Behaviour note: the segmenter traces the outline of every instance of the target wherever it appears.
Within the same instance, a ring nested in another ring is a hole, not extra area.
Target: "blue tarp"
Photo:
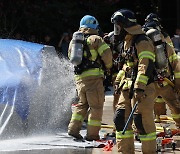
[[[17,40],[4,39],[0,39],[0,105],[3,104],[7,106],[12,106],[21,118],[23,121],[27,118],[29,111],[29,99],[27,96],[28,88],[27,84],[32,84],[29,82],[35,82],[39,83],[38,81],[40,76],[42,65],[42,50],[44,46],[44,45],[33,43]],[[0,123],[2,124],[3,113],[0,113]]]

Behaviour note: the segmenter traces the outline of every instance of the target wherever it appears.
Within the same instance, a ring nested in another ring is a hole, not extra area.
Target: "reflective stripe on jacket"
[[[90,56],[89,60],[96,61],[99,63],[103,63],[105,64],[106,69],[110,69],[112,66],[112,52],[110,48],[104,41],[101,37],[97,35],[97,31],[89,28],[82,28],[78,31],[84,32],[83,33],[91,35],[87,38],[87,43],[91,54],[91,58]],[[75,75],[75,80],[85,80],[90,77],[92,78],[103,77],[104,77],[104,70],[103,72],[102,68],[91,68],[83,72],[79,75]],[[71,42],[69,48],[68,52],[71,52]],[[87,55],[87,54],[85,51],[84,54],[85,58]],[[102,62],[101,61],[102,59]]]

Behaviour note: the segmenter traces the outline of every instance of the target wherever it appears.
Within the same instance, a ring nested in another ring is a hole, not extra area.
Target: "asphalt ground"
[[[79,142],[75,142],[70,139],[67,134],[67,132],[62,132],[56,135],[40,137],[36,136],[37,137],[10,140],[4,141],[0,141],[0,154],[118,154],[116,146],[113,146],[112,151],[104,151],[103,148],[93,148],[96,143],[94,142],[84,142],[86,143]],[[112,102],[113,98],[112,91],[106,93],[105,101],[104,105],[102,122],[104,127],[111,127],[109,128],[102,128],[100,132],[101,136],[101,137],[105,137],[107,133],[111,133],[112,132],[113,120],[113,115],[114,115],[113,111]],[[165,154],[169,154],[173,153],[176,154],[180,154],[180,146],[179,142],[180,138],[179,136],[176,136],[177,146],[176,150],[174,152],[171,148],[167,148],[160,152],[159,153]],[[167,123],[169,122],[164,122],[166,123],[156,123],[156,126],[160,127],[161,126],[170,125],[167,127],[171,128],[175,128],[175,126],[173,122]],[[141,150],[141,145],[142,144],[137,141],[135,141],[135,153],[138,154],[142,153]],[[170,111],[168,107],[167,108],[167,115],[170,116]],[[85,129],[80,132],[84,135],[85,135]]]

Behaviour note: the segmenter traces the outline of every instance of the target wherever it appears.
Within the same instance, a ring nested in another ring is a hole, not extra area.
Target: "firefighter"
[[[113,105],[113,110],[115,114],[117,104],[118,104],[120,94],[120,90],[118,89],[117,91],[117,85],[115,85],[115,80],[119,71],[120,70],[122,69],[120,55],[120,51],[122,46],[120,42],[114,42],[114,31],[113,31],[109,33],[106,33],[104,37],[104,41],[109,45],[112,51],[113,59],[113,66],[111,70],[112,82],[113,88],[114,90],[112,103]],[[116,135],[115,133],[116,133],[115,127],[114,125],[112,133],[108,133],[108,136],[113,137],[117,136]]]
[[[156,75],[156,80],[155,84],[156,90],[156,94],[159,94],[170,108],[173,120],[176,122],[176,125],[179,129],[180,125],[180,106],[178,96],[179,96],[180,80],[180,59],[173,48],[163,39],[161,31],[159,29],[161,28],[157,28],[158,26],[153,23],[150,24],[152,25],[146,28],[149,29],[146,33],[153,40],[155,48],[156,48]],[[166,78],[175,84],[175,88],[171,86],[172,85],[167,82],[169,81],[165,81],[165,77]],[[162,113],[164,109],[165,106],[162,106],[161,111]],[[160,102],[163,100],[157,100]],[[159,40],[156,39],[159,38]],[[156,108],[155,111],[157,110]]]
[[[142,152],[147,153],[156,154],[156,130],[153,115],[153,101],[155,97],[155,90],[153,78],[154,64],[155,59],[154,48],[152,41],[145,35],[137,21],[133,12],[127,9],[120,9],[113,14],[111,20],[114,25],[114,32],[115,38],[119,41],[123,41],[124,45],[123,49],[122,54],[125,60],[125,64],[123,66],[123,70],[125,71],[124,76],[121,80],[121,82],[115,85],[119,84],[119,88],[123,85],[116,111],[114,117],[114,121],[116,128],[116,139],[118,151],[124,154],[134,154],[134,137],[132,129],[131,124],[129,124],[126,131],[124,135],[122,133],[123,129],[131,111],[133,105],[138,101],[138,106],[135,112],[134,117],[134,122],[138,131],[140,135],[139,136],[142,143]]]
[[[166,115],[166,109],[165,100],[160,96],[159,96],[155,98],[154,103],[154,109],[155,119],[154,121],[159,123],[160,121],[161,123],[160,116],[161,115]],[[147,32],[148,30],[153,28],[158,30],[161,31],[161,27],[163,27],[158,25],[160,25],[159,23],[160,17],[159,19],[157,15],[151,13],[151,14],[147,16],[145,20],[145,24],[142,27],[142,28],[144,32]],[[172,42],[168,34],[164,32],[163,31],[163,35],[161,32],[162,35],[161,36],[163,40],[164,41],[170,45],[171,45]]]
[[[73,112],[71,120],[68,127],[68,134],[78,139],[83,139],[80,133],[81,125],[89,109],[89,113],[87,127],[87,134],[85,137],[86,140],[90,141],[99,139],[99,131],[101,127],[101,123],[103,111],[103,106],[105,97],[104,92],[103,82],[104,74],[103,65],[108,71],[112,66],[112,52],[110,48],[98,34],[99,25],[97,20],[94,16],[86,15],[81,19],[80,23],[80,27],[78,31],[73,34],[74,37],[70,43],[69,49],[69,53],[70,61],[73,62],[75,70],[75,78],[79,99],[78,105],[76,107],[75,111]],[[81,38],[81,36],[74,36],[77,32],[78,35],[79,33],[84,35],[84,40],[75,40]],[[78,59],[81,52],[82,56],[81,57],[81,63]],[[79,49],[74,49],[74,47],[79,47]],[[83,43],[79,45],[78,43]]]
[[[158,16],[158,15],[154,13],[149,13],[151,14],[148,14],[145,20],[145,25],[149,23],[153,23],[154,22],[157,26],[159,29],[157,30],[160,30],[162,34],[162,37],[164,37],[165,41],[166,42],[171,46],[173,47],[173,43],[170,37],[163,27],[160,22],[161,20]]]
[[[121,70],[122,68],[120,58],[120,51],[119,51],[121,47],[121,44],[120,43],[116,44],[115,45],[114,38],[114,33],[113,31],[109,33],[107,33],[104,37],[104,39],[107,44],[109,44],[109,45],[111,48],[113,56],[113,66],[111,70],[112,76],[112,83],[114,88],[113,99],[113,111],[117,110],[116,109],[116,106],[118,102],[120,94],[119,95],[119,91],[116,91],[115,88],[116,84],[115,86],[115,80],[120,69]]]

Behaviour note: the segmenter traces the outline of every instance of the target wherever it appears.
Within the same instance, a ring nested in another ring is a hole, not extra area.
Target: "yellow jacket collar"
[[[79,31],[86,34],[92,34],[97,35],[98,33],[98,31],[94,29],[88,28],[80,28]]]

